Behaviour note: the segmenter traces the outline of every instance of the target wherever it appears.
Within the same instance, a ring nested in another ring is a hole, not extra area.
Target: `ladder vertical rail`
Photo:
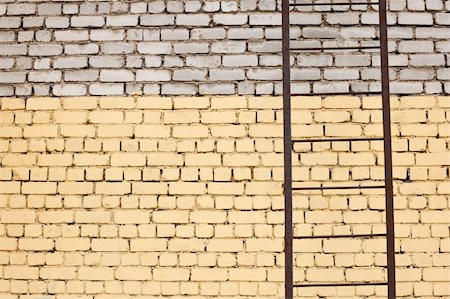
[[[392,162],[391,128],[390,103],[389,76],[388,51],[387,21],[386,0],[380,0],[379,5],[380,37],[380,47],[382,91],[383,128],[384,144],[385,183],[386,214],[387,248],[388,288],[388,299],[396,299],[395,270],[395,244],[394,221],[393,185]]]
[[[292,158],[291,153],[292,149],[291,130],[291,102],[290,79],[290,48],[289,37],[290,31],[289,8],[289,0],[282,0],[282,49],[283,81],[283,123],[284,145],[284,186],[285,208],[285,235],[284,239],[285,253],[285,299],[293,299],[293,252],[292,248],[293,244],[292,207]]]

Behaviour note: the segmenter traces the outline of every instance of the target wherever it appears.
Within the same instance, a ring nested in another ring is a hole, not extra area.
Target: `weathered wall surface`
[[[223,298],[283,298],[283,179],[281,99],[276,97],[116,97],[1,99],[0,122],[0,299],[38,299]],[[449,117],[450,97],[403,97],[392,101],[396,223],[397,273],[399,298],[450,298],[450,243]],[[384,239],[315,239],[295,243],[295,280],[303,282],[385,280]],[[366,189],[362,193],[298,194],[294,197],[295,235],[366,233],[384,233],[384,198],[382,192]],[[381,141],[354,143],[306,144],[293,150],[294,179],[305,184],[366,184],[383,180]],[[293,137],[351,136],[381,136],[380,98],[295,98],[293,102]],[[299,298],[385,298],[385,287],[361,287],[302,289]]]
[[[148,94],[179,95],[233,94],[245,95],[277,95],[281,93],[280,23],[281,15],[275,0],[209,1],[42,1],[26,1],[2,0],[0,6],[0,96],[52,95],[57,96]],[[389,7],[392,92],[402,94],[449,94],[450,35],[449,0],[392,0]],[[366,50],[362,52],[300,53],[293,55],[293,90],[301,93],[331,91],[376,91],[379,87],[379,57],[375,50]],[[354,5],[330,8],[325,6],[300,7],[292,15],[292,37],[296,46],[350,46],[375,44],[370,41],[378,36],[376,7]]]

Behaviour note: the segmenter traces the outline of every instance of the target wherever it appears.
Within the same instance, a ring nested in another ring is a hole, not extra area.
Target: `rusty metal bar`
[[[310,139],[293,139],[292,142],[295,143],[300,143],[319,142],[344,142],[363,141],[381,141],[385,139],[381,137],[376,137],[374,138],[330,138]]]
[[[348,47],[323,47],[307,48],[309,47],[301,48],[293,48],[290,50],[295,51],[318,51],[325,50],[323,51],[330,50],[355,50],[374,49],[380,49],[380,47],[378,46],[350,46]]]
[[[295,284],[294,287],[325,287],[344,286],[367,286],[382,285],[386,285],[389,283],[383,282],[350,282],[346,283],[334,283],[336,284],[328,283],[306,284]],[[388,298],[391,299],[391,297]]]
[[[292,208],[292,165],[291,118],[291,112],[290,69],[290,27],[289,4],[289,0],[282,0],[282,45],[283,79],[283,123],[284,145],[284,193],[285,201],[284,205],[285,209],[285,235],[284,239],[285,253],[285,299],[293,299],[293,251],[292,247],[293,243],[293,231]]]
[[[393,188],[392,154],[391,135],[390,97],[389,78],[388,50],[387,21],[386,0],[380,0],[379,9],[380,34],[381,60],[382,101],[383,121],[384,151],[385,188],[386,212],[386,223],[387,239],[386,237],[387,249],[388,285],[388,299],[396,299],[395,259],[395,242],[394,221]]]
[[[383,185],[373,185],[371,186],[340,186],[316,187],[294,187],[291,189],[297,191],[306,190],[341,190],[360,189],[382,189],[386,187]]]
[[[376,237],[384,237],[387,235],[383,233],[379,233],[381,234],[367,234],[339,235],[322,235],[302,236],[295,236],[292,238],[297,239],[319,239],[338,238],[357,238]]]

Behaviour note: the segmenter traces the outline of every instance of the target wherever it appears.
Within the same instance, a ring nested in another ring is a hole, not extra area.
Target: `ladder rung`
[[[363,234],[343,235],[323,235],[303,236],[294,236],[293,239],[312,239],[325,238],[323,239],[332,238],[356,238],[361,237],[359,238],[374,237],[380,237],[387,236],[387,234],[382,233],[384,234],[379,233],[381,234]]]
[[[291,48],[291,51],[312,51],[331,50],[353,50],[372,49],[380,49],[380,47],[378,46],[351,46],[347,47],[327,47],[305,48]]]
[[[378,189],[385,188],[385,186],[383,185],[374,185],[372,186],[340,186],[316,187],[293,187],[292,190],[300,191],[301,190],[338,190],[357,189]]]
[[[293,287],[325,287],[344,286],[359,286],[388,285],[388,283],[386,282],[350,282],[346,283],[338,283],[334,284],[330,283],[324,283],[304,284],[294,284]]]
[[[339,142],[346,141],[350,142],[355,141],[378,141],[383,140],[385,139],[381,137],[378,137],[374,138],[346,138],[348,139],[342,138],[334,138],[310,139],[293,139],[292,142],[295,143],[317,142]]]
[[[293,3],[288,5],[292,7],[299,6],[331,6],[350,5],[377,5],[380,3],[378,2],[358,2],[350,3],[352,2],[348,2],[344,3]]]
[[[294,93],[290,95],[293,96],[327,96],[346,95],[379,95],[383,93],[381,91],[363,92],[357,92],[351,91],[349,92],[345,92],[325,93]]]

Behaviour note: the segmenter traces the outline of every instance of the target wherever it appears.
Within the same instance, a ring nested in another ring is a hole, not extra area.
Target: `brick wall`
[[[1,99],[0,123],[0,299],[139,299],[168,298],[283,298],[283,179],[281,99],[277,97],[101,97]],[[449,119],[450,97],[428,97],[392,98],[397,265],[398,291],[400,298],[450,298],[450,240]],[[385,280],[384,239],[342,239],[325,240],[315,239],[295,243],[295,280],[303,282]],[[384,198],[382,192],[367,189],[362,192],[297,194],[294,198],[294,222],[296,235],[320,234],[384,233]],[[383,179],[381,141],[346,143],[304,145],[293,148],[294,179],[307,186],[324,182],[339,184],[378,182]],[[381,136],[380,98],[305,98],[293,98],[293,137],[347,136]],[[301,289],[299,298],[386,298],[385,286],[375,287]]]
[[[0,96],[13,96],[46,95],[61,96],[145,94],[182,95],[234,94],[245,95],[277,95],[281,93],[280,23],[281,15],[275,0],[209,1],[64,1],[60,2],[39,0],[28,1],[2,0],[0,6]],[[441,94],[450,92],[449,55],[450,18],[448,13],[450,5],[448,0],[391,0],[389,10],[392,92],[398,94]],[[379,56],[373,49],[362,52],[330,52],[300,53],[293,55],[293,90],[301,93],[331,91],[377,91],[379,87]],[[325,6],[299,7],[292,15],[292,36],[296,41],[293,46],[344,46],[373,45],[372,39],[378,36],[376,7],[355,5],[330,8]]]

